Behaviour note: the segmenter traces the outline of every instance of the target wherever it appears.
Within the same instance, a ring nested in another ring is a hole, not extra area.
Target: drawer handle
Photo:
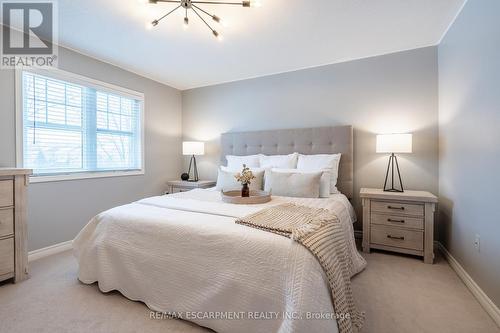
[[[405,220],[397,220],[389,218],[387,220],[388,222],[399,223],[405,223]]]
[[[405,239],[404,236],[399,237],[390,235],[387,235],[387,238],[399,240],[403,240]]]
[[[406,208],[402,206],[401,207],[387,206],[388,209],[399,210],[403,210]]]

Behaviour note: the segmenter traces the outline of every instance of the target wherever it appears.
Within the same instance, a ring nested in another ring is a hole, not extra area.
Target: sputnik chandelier
[[[200,7],[206,5],[235,5],[245,7],[259,7],[261,2],[257,0],[251,1],[230,2],[226,1],[209,1],[187,0],[142,0],[145,2],[152,4],[156,4],[160,2],[165,3],[172,3],[177,4],[177,6],[162,16],[148,23],[147,27],[151,29],[159,24],[159,22],[171,14],[180,9],[185,11],[184,20],[184,25],[186,28],[189,24],[189,19],[188,14],[189,10],[195,13],[198,18],[210,29],[212,33],[217,39],[222,40],[222,35],[209,24],[203,15],[221,25],[222,21],[221,18]]]

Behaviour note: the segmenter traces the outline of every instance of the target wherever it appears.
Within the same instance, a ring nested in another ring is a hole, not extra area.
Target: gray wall
[[[31,184],[29,188],[28,222],[29,232],[28,250],[36,249],[73,239],[91,217],[104,210],[148,196],[160,194],[165,188],[165,181],[173,177],[177,178],[181,169],[181,96],[180,91],[113,66],[62,48],[59,53],[59,65],[61,69],[145,93],[145,166],[146,174],[142,176],[120,177]],[[0,70],[0,166],[15,166],[15,117],[14,70]]]
[[[207,155],[199,158],[200,177],[215,180],[220,151],[219,144],[221,132],[340,125],[354,125],[354,145],[355,192],[359,193],[359,187],[382,187],[388,156],[375,153],[375,134],[387,132],[414,132],[414,154],[401,155],[401,167],[404,185],[408,188],[429,190],[437,195],[438,189],[438,106],[437,47],[430,47],[410,51],[264,77],[184,91],[182,95],[183,111],[183,137],[187,139],[207,141]],[[357,194],[353,202],[360,218],[360,202]]]
[[[500,22],[498,18],[500,11],[500,2],[496,0],[470,0],[449,31],[439,47],[440,151],[440,216],[441,238],[445,246],[493,301],[500,307],[500,206],[499,199],[500,177],[498,172],[500,161]],[[476,233],[480,235],[481,241],[480,252],[475,251],[473,244]]]

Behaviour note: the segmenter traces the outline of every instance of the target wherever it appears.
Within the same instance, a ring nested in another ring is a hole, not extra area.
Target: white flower
[[[255,178],[255,177],[250,169],[244,164],[243,165],[243,169],[241,173],[237,173],[235,176],[236,180],[242,184],[243,185],[252,183],[251,182],[251,180]]]

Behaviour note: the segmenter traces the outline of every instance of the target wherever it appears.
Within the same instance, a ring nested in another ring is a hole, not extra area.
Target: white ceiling
[[[225,36],[222,42],[217,41],[208,29],[197,17],[190,15],[191,23],[189,29],[182,29],[182,13],[172,14],[151,31],[145,28],[145,22],[154,19],[175,6],[171,4],[142,5],[138,0],[59,0],[59,44],[137,73],[179,89],[186,89],[350,60],[437,44],[459,11],[465,0],[262,0],[263,7],[249,8],[225,6],[203,6],[229,22],[228,28],[214,26]]]

